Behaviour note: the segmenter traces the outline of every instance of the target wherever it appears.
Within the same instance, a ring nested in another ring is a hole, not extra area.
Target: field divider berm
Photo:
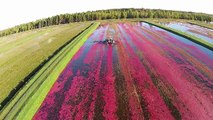
[[[190,21],[186,23],[188,23],[194,25],[195,25],[209,29],[213,30],[213,27],[205,25],[198,23]]]
[[[87,39],[99,25],[101,23],[97,22],[94,22],[96,23],[93,23],[75,37],[66,43],[52,54],[53,55],[48,58],[48,61],[44,64],[43,62],[43,67],[42,67],[27,81],[25,81],[25,85],[22,87],[20,89],[11,99],[8,103],[3,106],[0,107],[2,107],[0,113],[0,119],[32,119],[33,116],[36,112],[45,98],[52,86],[55,82],[59,76],[60,74],[69,62],[70,60],[80,48],[84,43]]]
[[[213,51],[213,44],[205,41],[199,38],[192,35],[186,33],[179,30],[178,30],[164,26],[165,25],[158,24],[158,23],[147,20],[143,20],[140,22],[144,22],[149,24],[160,28],[175,34],[183,37],[188,39],[189,40],[198,44],[212,51]]]

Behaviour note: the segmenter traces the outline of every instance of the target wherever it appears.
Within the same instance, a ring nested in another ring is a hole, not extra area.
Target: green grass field
[[[93,25],[88,28],[82,33],[78,36],[70,43],[68,44],[46,64],[45,65],[26,85],[26,86],[22,88],[14,98],[0,113],[0,119],[31,119],[37,110],[47,94],[50,89],[59,75],[70,60],[72,57],[78,50],[86,40],[93,31],[98,27],[99,23],[94,23]]]
[[[14,89],[19,83],[21,81],[28,75],[38,66],[45,60],[56,50],[65,43],[82,31],[92,23],[90,22],[85,22],[83,23],[75,23],[48,27],[36,30],[29,31],[21,33],[11,35],[3,37],[0,38],[0,73],[0,89],[1,87],[0,96],[0,103],[9,95],[10,91]]]

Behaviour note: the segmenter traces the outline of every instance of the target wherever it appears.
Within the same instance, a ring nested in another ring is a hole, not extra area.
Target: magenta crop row
[[[166,119],[170,120],[175,119],[213,119],[213,52],[185,39],[153,26],[143,23],[118,23],[116,24],[106,24],[101,26],[92,34],[63,71],[55,83],[37,112],[34,117],[35,120],[40,120],[49,119],[53,120],[80,119],[131,119],[135,120],[142,119]],[[104,41],[108,36],[112,36],[116,43],[112,45],[103,44],[96,41]]]

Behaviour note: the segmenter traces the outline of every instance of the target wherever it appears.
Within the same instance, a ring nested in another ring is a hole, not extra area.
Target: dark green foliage
[[[106,10],[90,11],[81,13],[69,14],[63,14],[54,16],[28,23],[19,25],[5,30],[0,32],[0,37],[15,33],[26,31],[28,30],[40,28],[48,26],[61,24],[65,24],[73,22],[89,21],[96,20],[115,19],[137,18],[164,18],[181,19],[194,20],[210,22],[213,21],[213,15],[201,13],[186,12],[176,11],[167,10],[151,9],[134,9],[130,8],[132,9],[116,9]]]

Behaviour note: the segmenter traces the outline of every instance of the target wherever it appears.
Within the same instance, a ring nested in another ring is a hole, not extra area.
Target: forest
[[[77,22],[90,21],[97,20],[116,19],[120,19],[139,18],[163,18],[176,19],[180,19],[195,20],[209,22],[213,21],[213,15],[209,14],[201,13],[188,12],[178,11],[167,10],[153,9],[136,9],[130,8],[132,9],[115,9],[105,10],[91,11],[79,13],[69,14],[63,14],[50,17],[23,24],[4,30],[0,31],[0,37],[8,35],[25,31],[29,30],[36,29],[48,26],[63,24],[67,24],[73,22]]]

